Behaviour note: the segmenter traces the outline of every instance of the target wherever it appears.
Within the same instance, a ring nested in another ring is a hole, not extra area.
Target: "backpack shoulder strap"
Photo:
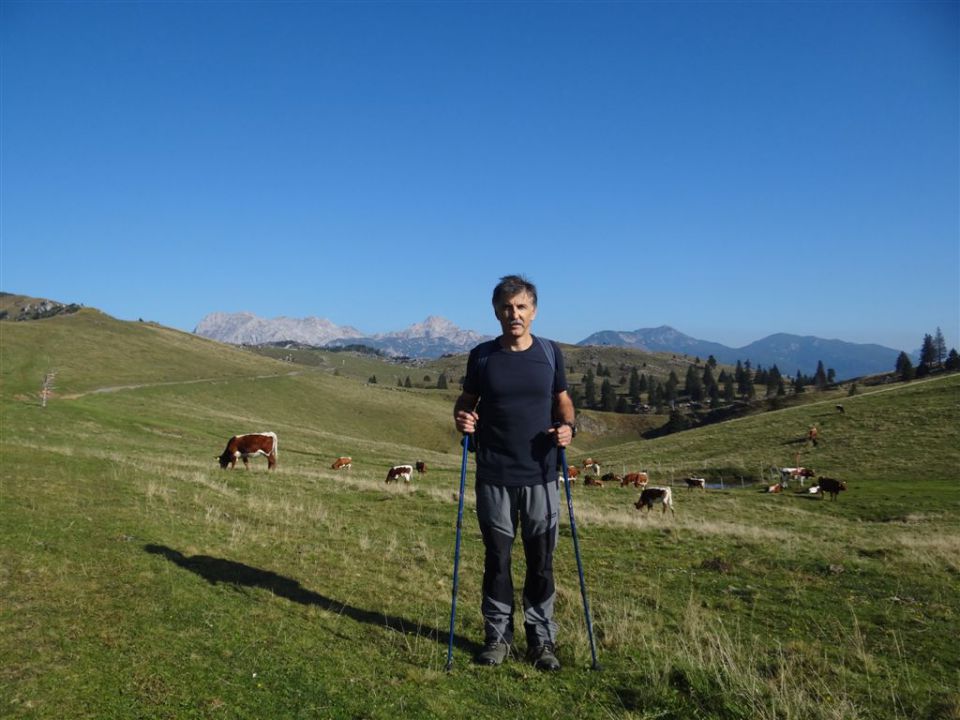
[[[478,346],[477,361],[477,366],[478,376],[481,386],[483,385],[485,368],[489,357],[494,351],[494,346],[490,343],[484,343]]]
[[[553,371],[556,372],[556,350],[553,342],[542,338],[539,336],[535,336],[536,340],[538,341],[544,352]]]

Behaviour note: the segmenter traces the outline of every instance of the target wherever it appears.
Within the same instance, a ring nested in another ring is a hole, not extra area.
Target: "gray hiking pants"
[[[511,570],[511,551],[519,523],[526,561],[526,574],[522,594],[524,623],[528,647],[556,640],[556,625],[553,620],[555,589],[553,571],[553,553],[557,543],[559,494],[556,481],[534,486],[512,487],[479,482],[476,486],[477,515],[485,546],[485,563],[481,609],[484,620],[485,641],[504,641],[513,644],[514,591]]]

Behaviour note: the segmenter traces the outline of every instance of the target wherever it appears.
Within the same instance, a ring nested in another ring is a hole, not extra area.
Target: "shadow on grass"
[[[305,588],[297,581],[270,571],[252,567],[242,563],[204,555],[187,556],[176,550],[160,545],[148,544],[144,546],[146,552],[162,556],[171,562],[198,575],[211,584],[223,583],[241,586],[262,588],[296,603],[317,606],[327,611],[346,616],[356,621],[390,629],[408,635],[429,639],[445,646],[449,641],[449,631],[443,631],[398,617],[371,610],[354,607],[337,601]],[[454,634],[454,645],[464,651],[475,653],[481,649],[481,645]]]

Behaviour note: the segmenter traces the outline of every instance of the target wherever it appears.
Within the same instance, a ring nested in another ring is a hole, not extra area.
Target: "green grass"
[[[845,415],[836,414],[831,399],[649,441],[626,440],[630,432],[587,433],[570,452],[571,462],[590,452],[612,470],[648,468],[655,484],[696,472],[724,478],[727,491],[675,491],[677,516],[641,515],[632,506],[635,490],[574,487],[577,522],[603,672],[592,673],[569,529],[564,519],[557,563],[561,674],[542,676],[517,659],[494,671],[468,664],[482,632],[478,604],[482,548],[468,491],[453,673],[444,674],[460,454],[450,418],[454,392],[366,384],[373,360],[345,355],[342,374],[281,362],[148,324],[121,323],[89,309],[75,315],[0,327],[0,716],[18,718],[382,718],[393,717],[780,718],[948,718],[960,716],[960,665],[955,640],[960,634],[960,437],[960,376],[944,377],[844,399]],[[799,449],[802,463],[849,482],[837,503],[795,493],[768,496],[739,478],[762,480],[770,465],[792,465]],[[220,471],[214,459],[231,433],[273,429],[280,437],[279,470],[268,474],[261,459],[248,471]],[[426,459],[430,472],[408,487],[382,483],[390,463]],[[57,368],[57,394],[41,409],[39,383],[48,369]],[[794,441],[815,421],[823,439],[816,449]],[[354,470],[334,474],[328,464],[340,453],[354,456]],[[514,576],[522,577],[522,552]]]

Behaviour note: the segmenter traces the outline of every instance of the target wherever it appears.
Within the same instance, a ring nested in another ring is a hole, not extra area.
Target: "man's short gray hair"
[[[536,286],[529,280],[521,275],[508,275],[501,278],[493,292],[492,303],[496,309],[500,301],[513,297],[518,294],[525,292],[529,294],[533,301],[534,308],[537,306],[537,293]]]

